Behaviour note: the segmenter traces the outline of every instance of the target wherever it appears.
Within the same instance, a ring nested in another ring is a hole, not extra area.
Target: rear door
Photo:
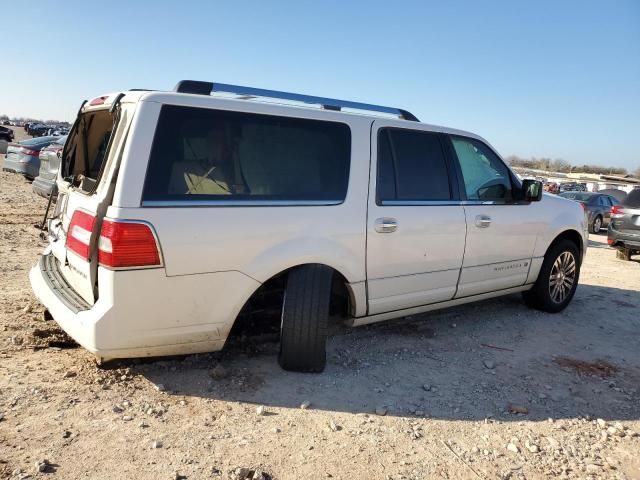
[[[463,207],[460,203],[450,158],[445,153],[440,134],[422,128],[418,125],[407,128],[390,127],[383,121],[373,122],[371,138],[372,152],[367,230],[367,283],[369,315],[449,300],[454,297],[464,254],[466,227]]]
[[[456,165],[461,179],[461,195],[465,197],[465,210],[467,226],[467,239],[461,275],[456,298],[500,290],[523,285],[527,278],[538,232],[540,225],[530,203],[514,201],[514,188],[519,187],[515,178],[495,152],[487,145],[478,139],[449,134],[450,148],[457,161]]]
[[[98,110],[94,109],[81,113],[70,134],[63,153],[61,170],[58,181],[59,191],[57,207],[49,224],[49,234],[52,252],[58,260],[61,271],[65,278],[78,294],[82,296],[89,304],[93,304],[97,298],[96,284],[97,272],[97,240],[101,221],[112,198],[116,160],[121,154],[125,136],[133,110],[133,106],[118,107],[112,115],[106,107]]]

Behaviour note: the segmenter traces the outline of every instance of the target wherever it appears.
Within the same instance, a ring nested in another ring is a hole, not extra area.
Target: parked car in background
[[[2,126],[0,126],[0,140],[4,140],[8,142],[12,142],[14,137],[14,133],[13,129]]]
[[[545,182],[544,185],[544,191],[550,193],[555,194],[559,193],[559,185],[555,182]]]
[[[8,120],[4,120],[2,123],[2,125],[9,126],[11,125],[11,122]]]
[[[608,229],[608,244],[617,249],[617,257],[624,260],[630,260],[631,255],[640,254],[640,189],[635,189],[629,193],[621,203],[614,206],[611,213],[612,219]]]
[[[63,136],[68,135],[68,129],[64,127],[58,126],[50,126],[47,131],[45,135],[52,136]]]
[[[565,192],[570,192],[581,191],[586,192],[587,190],[586,184],[573,182],[570,182],[566,183],[561,183],[559,186],[559,191],[560,193]]]
[[[55,184],[60,163],[60,159],[67,136],[62,136],[54,142],[41,150],[39,155],[40,163],[39,174],[34,180],[32,186],[33,191],[41,196],[48,197],[51,193]]]
[[[29,127],[27,131],[28,134],[34,137],[39,137],[46,136],[46,135],[48,128],[46,125],[39,123],[34,123],[29,125]]]
[[[560,196],[566,198],[580,202],[588,217],[589,232],[596,234],[599,233],[602,228],[608,226],[611,218],[611,210],[614,205],[619,205],[620,201],[609,195],[593,192],[573,191],[560,193]]]
[[[21,174],[30,179],[33,179],[38,176],[40,164],[39,155],[41,150],[57,140],[59,137],[39,137],[31,139],[25,140],[18,143],[10,144],[7,150],[3,170]]]
[[[157,356],[221,350],[237,318],[263,308],[275,310],[280,334],[279,364],[287,370],[318,372],[325,368],[328,321],[340,318],[356,326],[522,291],[527,306],[554,313],[567,307],[576,290],[588,238],[584,213],[576,202],[542,193],[542,182],[530,179],[519,180],[486,140],[472,133],[420,123],[411,113],[398,109],[238,86],[184,81],[172,92],[130,91],[98,97],[83,106],[68,138],[57,179],[58,205],[48,224],[49,244],[29,275],[34,292],[64,330],[103,361],[116,358]],[[299,106],[256,100],[221,98],[208,94],[219,89],[245,98],[258,96],[299,101]],[[340,108],[361,109],[362,114],[343,112]],[[274,299],[264,306],[265,291]]]

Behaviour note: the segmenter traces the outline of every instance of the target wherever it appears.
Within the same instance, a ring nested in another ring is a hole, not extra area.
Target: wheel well
[[[230,333],[230,337],[264,337],[266,341],[273,336],[275,341],[279,338],[280,322],[283,298],[289,272],[303,265],[299,265],[287,269],[273,276],[262,284],[245,303],[235,320]],[[354,298],[347,279],[339,272],[332,268],[333,272],[330,306],[330,323],[338,323],[350,315],[354,307]]]
[[[558,235],[550,245],[547,250],[547,251],[553,246],[559,242],[563,240],[568,240],[573,242],[576,246],[578,250],[580,257],[581,261],[583,254],[583,246],[582,237],[577,231],[573,230],[567,230]]]

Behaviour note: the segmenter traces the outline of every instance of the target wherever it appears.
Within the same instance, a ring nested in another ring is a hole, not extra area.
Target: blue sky
[[[133,88],[171,89],[179,79],[200,79],[298,92],[403,107],[415,113],[422,121],[474,131],[488,139],[503,155],[563,158],[575,164],[592,163],[638,169],[640,160],[640,0],[592,1],[530,1],[370,2],[308,1],[271,2],[111,1],[107,2],[67,1],[35,1],[11,3],[13,21],[3,20],[0,30],[11,55],[4,55],[0,73],[0,113],[72,120],[81,100],[103,93]]]

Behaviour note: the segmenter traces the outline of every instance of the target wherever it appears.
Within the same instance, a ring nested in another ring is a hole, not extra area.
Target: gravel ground
[[[44,246],[33,224],[40,220],[46,201],[32,193],[30,184],[20,176],[0,173],[0,478],[192,479],[229,478],[297,479],[564,478],[640,478],[640,261],[619,262],[603,236],[592,236],[576,298],[563,314],[552,315],[528,310],[517,295],[353,330],[341,329],[329,340],[328,367],[320,376],[288,373],[277,368],[275,343],[253,343],[234,346],[221,353],[141,361],[125,361],[98,368],[90,354],[75,345],[53,322],[44,320],[43,310],[31,293],[26,273]]]

